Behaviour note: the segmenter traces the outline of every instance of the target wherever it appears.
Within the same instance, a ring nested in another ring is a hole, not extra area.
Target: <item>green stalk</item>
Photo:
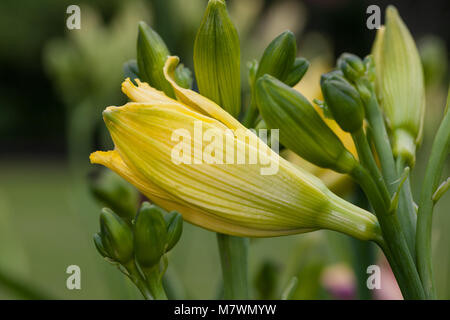
[[[367,169],[374,180],[376,184],[377,188],[381,194],[384,203],[390,203],[390,196],[385,184],[383,178],[377,165],[374,158],[368,142],[363,129],[362,128],[355,132],[351,134],[356,147],[360,160],[365,168]]]
[[[432,255],[431,248],[432,218],[434,205],[433,196],[439,185],[440,179],[444,165],[450,150],[450,112],[446,112],[435,137],[428,162],[422,187],[418,215],[416,241],[416,246],[417,264],[422,282],[426,293],[429,299],[436,299],[436,294],[432,271]]]
[[[373,132],[373,140],[380,162],[383,176],[389,192],[391,196],[395,193],[398,183],[398,178],[404,170],[404,165],[396,166],[385,124],[374,90],[371,87],[371,95],[369,100],[365,102],[366,116],[371,128]],[[415,255],[415,241],[416,219],[416,213],[413,204],[412,195],[409,186],[409,178],[400,192],[398,215],[400,224],[405,234],[409,249],[414,258]]]
[[[378,241],[377,243],[383,250],[391,266],[400,288],[405,299],[424,299],[425,297],[421,282],[412,257],[410,253],[396,214],[392,212],[389,212],[390,202],[386,202],[373,179],[362,166],[356,166],[350,175],[358,182],[368,198],[378,218],[383,235],[384,241]]]
[[[145,280],[142,276],[137,267],[134,260],[131,260],[130,262],[123,266],[126,269],[127,273],[126,273],[122,270],[119,268],[122,272],[126,274],[130,280],[134,283],[141,293],[146,300],[153,300],[153,297],[147,286],[145,282]]]
[[[217,237],[222,268],[224,292],[224,299],[234,299],[236,300],[249,299],[248,284],[248,267],[247,267],[249,239],[217,233]]]
[[[156,266],[146,269],[143,270],[145,274],[147,282],[147,284],[152,296],[153,296],[154,300],[167,300],[167,296],[165,292],[164,288],[162,284],[162,277],[159,269],[159,265],[156,265]]]

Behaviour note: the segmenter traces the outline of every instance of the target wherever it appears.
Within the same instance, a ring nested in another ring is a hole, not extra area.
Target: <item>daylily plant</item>
[[[179,58],[170,54],[162,39],[144,23],[139,23],[138,62],[129,64],[128,77],[122,84],[122,91],[132,101],[122,106],[110,106],[103,111],[103,118],[114,143],[114,150],[92,152],[90,162],[107,166],[133,185],[159,208],[145,202],[135,219],[122,218],[109,211],[102,213],[102,232],[94,238],[100,253],[114,263],[119,264],[147,298],[166,299],[161,279],[167,266],[166,254],[176,243],[181,233],[179,213],[188,222],[218,233],[219,249],[221,254],[226,298],[248,298],[246,262],[248,242],[243,237],[273,237],[329,229],[378,244],[389,260],[405,299],[434,298],[429,243],[432,206],[448,187],[448,182],[438,189],[441,169],[449,150],[450,115],[446,112],[431,155],[430,180],[424,185],[417,224],[413,200],[409,190],[409,174],[422,131],[424,107],[424,90],[421,64],[413,38],[393,7],[387,8],[387,24],[378,33],[372,55],[363,59],[351,54],[343,54],[338,60],[336,69],[322,76],[320,81],[324,102],[315,100],[321,110],[293,87],[301,80],[309,65],[305,58],[298,58],[294,35],[290,32],[281,33],[265,50],[261,59],[250,64],[249,75],[251,102],[241,115],[239,39],[222,0],[210,0],[194,45],[194,64],[199,93],[191,90],[191,72],[179,63]],[[363,189],[373,208],[373,213],[358,207],[336,195],[318,178],[299,165],[292,164],[277,153],[278,142],[314,165],[348,175]],[[349,151],[339,136],[353,140],[357,155]],[[257,135],[254,128],[271,133],[271,143]]]

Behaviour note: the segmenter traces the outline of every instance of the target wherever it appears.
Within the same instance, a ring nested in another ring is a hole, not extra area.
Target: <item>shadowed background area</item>
[[[207,0],[60,1],[2,0],[0,4],[0,181],[0,299],[28,298],[101,299],[140,298],[139,294],[121,274],[99,256],[93,245],[92,234],[97,231],[100,208],[89,192],[89,183],[98,168],[89,164],[88,155],[98,147],[111,145],[101,118],[101,112],[107,105],[119,105],[126,101],[120,90],[124,62],[136,56],[137,22],[143,19],[156,30],[166,42],[172,54],[180,56],[184,64],[193,70],[192,54],[195,35],[206,5]],[[282,31],[289,29],[296,34],[299,54],[311,60],[311,74],[316,70],[327,71],[342,52],[350,52],[363,56],[369,53],[376,32],[366,28],[366,7],[372,4],[380,5],[383,17],[387,1],[327,0],[228,0],[227,6],[240,35],[243,91],[248,91],[246,62],[259,57],[267,44]],[[305,235],[268,239],[251,240],[250,273],[254,298],[276,299],[292,276],[298,276],[300,285],[293,297],[299,299],[352,298],[358,278],[366,276],[364,270],[351,270],[356,259],[353,253],[358,244],[339,234],[324,231]],[[403,1],[394,3],[417,42],[424,65],[427,93],[427,107],[424,136],[412,182],[417,199],[431,143],[444,106],[448,81],[449,1]],[[215,234],[186,224],[180,242],[170,255],[169,275],[171,279],[170,290],[175,298],[218,298],[221,293],[221,274]],[[439,298],[450,299],[450,232],[450,198],[447,194],[436,207],[433,234],[435,274]],[[81,30],[67,30],[66,25],[66,7],[75,3],[81,7]],[[73,264],[81,267],[81,290],[67,290],[66,285],[66,268]],[[379,298],[399,298],[395,285],[387,272]],[[346,185],[340,191],[352,200],[364,202],[353,187]],[[448,162],[444,175],[450,172]]]

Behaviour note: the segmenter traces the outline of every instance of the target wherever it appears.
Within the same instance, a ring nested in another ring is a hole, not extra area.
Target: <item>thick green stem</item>
[[[248,284],[248,251],[249,239],[221,234],[217,232],[217,237],[222,269],[224,292],[224,299],[249,299]]]
[[[385,242],[377,242],[383,250],[391,266],[400,288],[405,299],[424,299],[425,297],[420,279],[415,266],[414,261],[408,249],[407,244],[395,213],[389,212],[390,202],[386,202],[385,198],[383,198],[376,184],[372,178],[363,167],[357,165],[351,173],[351,175],[361,186],[369,200],[378,218]]]
[[[140,273],[136,265],[134,260],[131,260],[130,262],[125,265],[124,266],[127,272],[126,274],[139,290],[143,296],[146,300],[150,300],[154,299],[146,284],[145,280]]]
[[[398,210],[399,221],[401,226],[404,231],[407,242],[411,253],[415,259],[416,255],[415,250],[416,225],[417,221],[417,214],[416,210],[414,206],[414,200],[412,194],[410,183],[410,177],[408,176],[402,187],[400,191],[399,205]],[[406,167],[406,163],[403,158],[399,156],[396,161],[397,172],[400,176]]]
[[[450,150],[450,112],[446,112],[435,137],[428,162],[422,187],[418,213],[416,241],[416,246],[417,264],[423,285],[428,298],[432,299],[436,297],[435,289],[432,272],[432,250],[431,245],[432,223],[433,208],[434,206],[433,195],[438,187],[444,165]]]
[[[153,296],[154,300],[167,300],[167,296],[163,286],[162,283],[162,277],[159,269],[159,264],[151,268],[143,270],[145,274],[147,282],[147,284],[152,296]]]
[[[373,156],[373,155],[363,129],[362,128],[356,132],[352,133],[352,137],[354,141],[360,160],[363,165],[369,172],[375,182],[378,189],[382,197],[384,203],[390,203],[390,196],[388,192],[382,176]]]
[[[369,100],[365,102],[366,116],[373,133],[373,141],[380,161],[383,177],[386,183],[387,188],[391,196],[396,192],[398,183],[398,178],[403,171],[404,167],[400,168],[396,167],[389,138],[381,111],[373,88],[371,88],[371,95]],[[400,194],[398,213],[399,222],[404,232],[411,254],[415,257],[415,241],[416,219],[416,213],[412,201],[412,196],[409,187],[409,181],[407,181]]]
[[[386,182],[389,191],[391,195],[396,191],[396,181],[398,177],[393,156],[389,138],[385,125],[384,120],[379,107],[375,93],[372,92],[370,99],[365,105],[366,107],[366,116],[373,133],[373,140],[380,162],[383,176]]]

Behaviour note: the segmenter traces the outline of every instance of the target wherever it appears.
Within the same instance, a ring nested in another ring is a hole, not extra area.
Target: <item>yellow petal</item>
[[[169,56],[164,67],[164,73],[166,78],[172,86],[175,92],[177,99],[196,110],[200,110],[210,116],[222,122],[231,129],[243,129],[244,127],[240,122],[215,103],[192,90],[180,87],[175,81],[174,75],[175,69],[179,62],[179,58],[175,56]]]

